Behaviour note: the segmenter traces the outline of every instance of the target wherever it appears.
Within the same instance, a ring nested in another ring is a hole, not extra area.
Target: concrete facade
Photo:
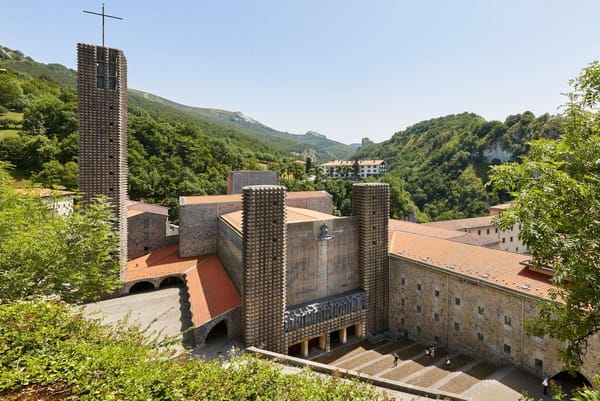
[[[246,186],[257,185],[279,185],[279,180],[278,173],[275,171],[232,171],[228,174],[227,185],[227,194],[242,194],[242,188]]]
[[[360,287],[358,263],[358,231],[355,226],[353,218],[331,218],[333,219],[307,222],[288,223],[287,274],[287,305],[291,306],[340,294]],[[318,240],[321,224],[327,224],[329,231],[333,238],[329,240]]]
[[[78,51],[78,112],[79,134],[79,176],[78,180],[79,188],[83,193],[83,199],[87,202],[101,195],[105,195],[111,204],[115,217],[115,229],[120,233],[120,259],[122,263],[121,277],[124,277],[127,257],[127,103],[127,64],[125,56],[121,50],[81,43],[77,45]]]

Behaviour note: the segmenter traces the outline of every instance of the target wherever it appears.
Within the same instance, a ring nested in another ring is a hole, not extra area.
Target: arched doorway
[[[183,279],[177,276],[171,276],[166,278],[160,283],[159,289],[160,288],[166,288],[183,286],[184,284]]]
[[[129,294],[134,294],[147,292],[155,290],[155,289],[154,285],[150,282],[146,281],[140,281],[142,282],[138,282],[131,287],[129,291]]]
[[[551,380],[556,384],[561,387],[564,392],[569,396],[575,388],[585,387],[583,386],[591,387],[590,382],[582,374],[577,371],[574,377],[566,371],[562,371],[552,377]]]
[[[205,342],[208,345],[220,342],[226,341],[228,338],[228,328],[226,320],[222,320],[211,329],[206,337]]]

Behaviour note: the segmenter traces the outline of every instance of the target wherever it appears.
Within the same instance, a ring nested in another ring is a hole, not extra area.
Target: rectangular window
[[[405,278],[401,278],[401,285],[405,285]]]
[[[440,319],[440,318],[439,314],[435,313],[434,314],[434,319],[435,321],[439,321]]]
[[[416,309],[417,313],[421,313],[421,306],[419,305],[417,305]]]
[[[421,291],[422,287],[420,283],[417,283],[417,290],[420,291]]]
[[[460,306],[460,298],[456,297],[455,300],[455,305]]]
[[[513,238],[511,235],[510,240],[510,242],[513,242]]]
[[[483,333],[478,332],[477,334],[477,338],[479,342],[483,342],[484,341],[484,337]]]
[[[480,306],[478,306],[478,313],[481,315],[485,314],[484,313],[484,307]]]
[[[504,324],[510,326],[511,326],[512,322],[511,321],[511,317],[507,316],[504,316]]]
[[[439,290],[435,290],[434,293],[435,297],[439,298],[440,294],[440,291]]]
[[[478,230],[477,233],[477,235],[481,235],[481,230]]]
[[[460,331],[460,324],[456,322],[455,321],[454,326],[455,331]]]
[[[502,243],[505,243],[506,242],[506,238],[502,238]]]
[[[404,306],[405,304],[405,299],[403,298],[401,298],[401,306]]]
[[[495,228],[495,233],[498,233],[498,228]]]
[[[488,228],[486,232],[487,232],[487,235],[491,234],[490,233],[490,231]]]
[[[505,343],[503,347],[504,353],[509,354],[511,353],[511,346],[506,344]]]
[[[543,361],[537,358],[535,358],[535,368],[541,370],[543,369]]]

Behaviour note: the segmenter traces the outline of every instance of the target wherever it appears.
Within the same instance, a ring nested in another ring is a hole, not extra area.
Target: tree
[[[307,157],[306,161],[305,170],[306,174],[310,174],[311,173],[312,165],[312,161],[310,157]]]
[[[7,74],[2,74],[0,77],[0,106],[3,106],[7,108],[11,108],[15,107],[20,99],[23,95],[23,91],[21,86],[18,80]]]
[[[112,293],[119,285],[119,265],[113,256],[118,250],[117,236],[111,225],[112,214],[107,202],[101,199],[85,207],[76,205],[73,213],[65,217],[58,215],[54,210],[43,203],[39,196],[16,193],[10,186],[10,178],[6,170],[6,163],[0,163],[0,261],[0,303],[11,302],[27,297],[58,295],[67,302],[79,302],[97,299],[104,293]]]
[[[600,236],[600,111],[600,64],[594,61],[575,79],[570,82],[573,88],[563,115],[563,133],[559,140],[538,140],[530,143],[529,153],[522,157],[522,162],[496,166],[492,170],[492,182],[495,188],[509,191],[515,196],[510,209],[498,218],[502,228],[506,228],[517,222],[521,224],[521,237],[530,250],[534,266],[553,268],[552,282],[556,288],[550,293],[551,301],[542,304],[539,317],[529,324],[529,332],[539,336],[546,334],[565,342],[565,346],[559,353],[567,369],[574,371],[582,364],[582,355],[586,352],[587,338],[600,331]]]

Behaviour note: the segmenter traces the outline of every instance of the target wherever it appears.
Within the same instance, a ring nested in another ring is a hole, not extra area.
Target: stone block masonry
[[[115,228],[120,233],[120,259],[122,263],[121,279],[124,277],[127,257],[127,89],[127,64],[125,56],[121,50],[81,43],[78,46],[78,111],[79,133],[79,188],[83,193],[83,199],[88,202],[102,194],[108,198],[115,216]]]
[[[242,301],[242,324],[246,345],[258,347],[281,353],[287,353],[287,346],[284,334],[284,317],[286,298],[286,243],[287,231],[286,227],[285,188],[280,186],[251,186],[243,188],[243,249],[244,281]]]
[[[367,294],[367,310],[366,331],[368,335],[375,335],[385,332],[388,328],[389,290],[388,226],[389,218],[389,184],[377,183],[361,183],[353,185],[352,201],[353,205],[353,214],[357,222],[359,233],[359,271],[361,287]]]

